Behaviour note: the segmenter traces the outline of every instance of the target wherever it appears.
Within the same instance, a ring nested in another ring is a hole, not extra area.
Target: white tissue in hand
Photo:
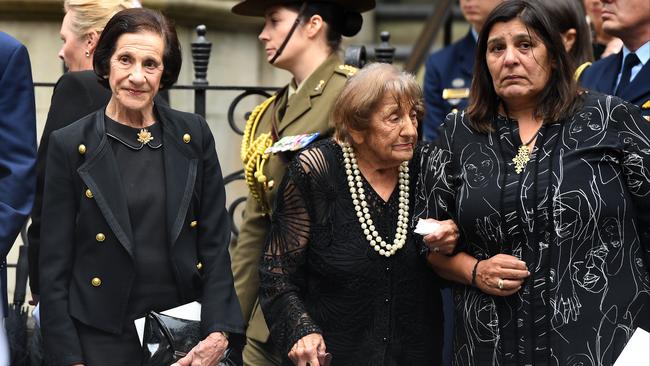
[[[439,229],[440,225],[438,222],[434,221],[427,221],[423,219],[419,219],[419,220],[414,231],[417,235],[418,234],[425,236],[434,232]]]

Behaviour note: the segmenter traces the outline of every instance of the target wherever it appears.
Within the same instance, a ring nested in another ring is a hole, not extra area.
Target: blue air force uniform
[[[638,57],[638,62],[631,69],[629,84],[623,86],[621,79],[624,73],[623,67],[625,58],[631,52],[626,48],[616,54],[611,55],[596,62],[592,65],[585,69],[580,78],[580,83],[584,88],[593,90],[612,95],[616,95],[625,100],[640,107],[642,116],[650,122],[650,41],[647,42],[633,53]]]
[[[427,60],[424,83],[425,116],[423,123],[423,136],[426,141],[433,141],[437,135],[437,128],[449,112],[466,108],[472,76],[475,54],[477,34],[471,29],[465,37],[449,46],[431,54]]]

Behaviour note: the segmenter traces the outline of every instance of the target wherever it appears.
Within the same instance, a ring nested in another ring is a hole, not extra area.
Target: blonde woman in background
[[[38,260],[40,244],[41,213],[48,141],[51,133],[106,105],[111,95],[110,91],[99,84],[93,69],[93,56],[97,42],[106,24],[112,16],[121,10],[140,6],[139,1],[127,0],[64,0],[65,15],[59,32],[63,44],[57,56],[63,60],[68,71],[62,75],[55,85],[47,118],[39,146],[37,160],[37,192],[31,217],[32,223],[28,231],[29,247],[29,279],[34,303],[38,303],[40,293]]]

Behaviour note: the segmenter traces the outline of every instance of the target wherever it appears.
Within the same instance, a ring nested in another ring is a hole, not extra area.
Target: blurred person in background
[[[295,152],[285,150],[266,154],[265,149],[283,138],[306,141],[309,134],[318,133],[317,139],[330,137],[334,129],[330,119],[332,107],[347,79],[356,72],[356,68],[343,64],[338,55],[343,36],[352,37],[360,31],[363,21],[361,13],[373,9],[375,5],[375,0],[333,0],[311,1],[279,0],[243,0],[233,7],[232,12],[239,15],[264,17],[264,26],[258,38],[262,44],[267,61],[275,67],[289,72],[292,78],[289,84],[254,109],[247,122],[241,148],[241,155],[245,168],[245,176],[249,190],[239,235],[231,247],[232,265],[236,289],[247,325],[247,342],[243,353],[244,363],[253,366],[280,365],[283,357],[275,350],[258,298],[260,286],[258,268],[273,217],[272,209],[278,186],[282,179],[288,163]]]
[[[447,114],[455,110],[462,110],[467,106],[467,102],[474,64],[475,52],[478,35],[488,14],[503,0],[460,0],[460,8],[466,21],[470,24],[470,28],[466,36],[460,40],[430,55],[425,64],[424,92],[425,114],[422,124],[423,139],[430,142],[436,138],[438,127]]]
[[[583,72],[579,82],[585,88],[616,96],[640,107],[642,115],[646,120],[650,121],[650,0],[602,0],[602,22],[603,30],[608,34],[620,38],[623,42],[623,49],[619,52],[597,61]]]
[[[6,33],[0,32],[0,262],[0,340],[0,365],[5,366],[10,364],[8,343],[5,331],[4,320],[8,313],[7,284],[7,269],[6,258],[20,230],[25,223],[33,204],[35,185],[36,137],[36,123],[34,93],[30,60],[27,50],[21,43]]]
[[[601,0],[583,0],[588,22],[592,29],[592,46],[595,60],[597,60],[619,52],[623,45],[622,41],[618,38],[608,34],[603,30],[602,9],[602,4]]]
[[[582,0],[540,0],[540,2],[546,9],[549,13],[551,19],[557,26],[557,28],[561,33],[565,48],[568,53],[576,71],[576,79],[580,77],[580,72],[585,68],[589,66],[593,60],[593,52],[591,40],[591,32],[585,16],[585,11],[583,5]]]

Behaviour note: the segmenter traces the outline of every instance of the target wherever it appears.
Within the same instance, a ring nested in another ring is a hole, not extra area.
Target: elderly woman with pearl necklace
[[[277,194],[270,233],[260,268],[261,283],[260,298],[273,342],[286,357],[285,363],[303,366],[368,364],[379,365],[439,365],[442,341],[439,280],[428,264],[428,249],[445,253],[452,253],[458,237],[456,225],[451,221],[439,221],[437,231],[423,238],[411,233],[409,217],[412,207],[409,192],[416,180],[412,165],[417,137],[417,124],[422,112],[421,90],[412,75],[401,72],[388,64],[372,64],[361,70],[347,82],[333,109],[332,120],[336,129],[335,138],[323,140],[300,152],[292,161]]]

